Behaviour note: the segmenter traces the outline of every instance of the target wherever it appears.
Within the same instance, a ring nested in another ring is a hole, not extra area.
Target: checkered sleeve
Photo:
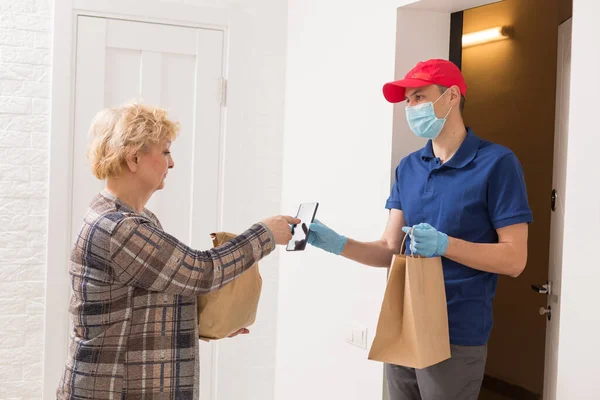
[[[275,247],[273,235],[263,224],[257,224],[224,245],[207,251],[200,251],[190,248],[149,221],[139,217],[127,217],[118,223],[111,236],[110,249],[111,264],[117,281],[130,286],[140,287],[148,290],[186,296],[201,294],[216,290],[231,281],[258,261],[273,251]]]

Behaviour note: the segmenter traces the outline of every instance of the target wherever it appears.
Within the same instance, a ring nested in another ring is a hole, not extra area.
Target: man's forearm
[[[341,254],[343,256],[356,262],[366,265],[376,267],[389,267],[391,263],[394,254],[399,253],[400,249],[392,249],[386,242],[382,240],[374,242],[360,242],[350,239],[349,238]]]
[[[522,272],[525,267],[527,257],[526,252],[523,258],[522,252],[517,251],[511,243],[502,243],[486,244],[474,243],[450,237],[449,242],[445,257],[474,269],[494,273],[516,277]]]

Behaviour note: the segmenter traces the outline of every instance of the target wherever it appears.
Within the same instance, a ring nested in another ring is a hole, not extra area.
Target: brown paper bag
[[[214,339],[222,339],[243,328],[249,327],[255,322],[262,286],[262,279],[258,267],[258,262],[240,276],[218,290],[198,297],[198,326],[200,339],[207,341]],[[221,232],[211,234],[214,247],[218,247],[237,236],[233,234]]]
[[[421,369],[451,358],[446,297],[441,258],[420,258],[401,254],[393,257],[375,337],[368,359],[397,365]]]

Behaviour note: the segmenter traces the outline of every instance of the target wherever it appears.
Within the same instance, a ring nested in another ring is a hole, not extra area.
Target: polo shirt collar
[[[467,135],[457,151],[451,159],[444,164],[445,166],[459,169],[464,167],[470,163],[475,157],[479,148],[481,141],[473,132],[470,128],[467,127]],[[433,151],[432,142],[430,139],[421,151],[421,159],[424,161],[429,161],[435,157]]]

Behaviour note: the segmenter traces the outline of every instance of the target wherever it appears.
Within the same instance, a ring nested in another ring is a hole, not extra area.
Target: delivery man
[[[395,172],[395,182],[385,208],[390,210],[388,222],[381,239],[373,242],[360,242],[342,236],[318,221],[313,222],[308,240],[311,245],[369,266],[389,267],[393,255],[399,253],[404,234],[412,231],[406,245],[417,255],[428,257],[441,256],[447,297],[451,358],[433,366],[419,370],[397,365],[385,365],[390,400],[477,400],[484,374],[488,340],[493,323],[492,305],[499,274],[518,277],[524,269],[527,259],[528,225],[532,220],[522,168],[515,154],[507,148],[479,138],[464,124],[462,115],[467,89],[462,73],[454,64],[446,60],[435,59],[419,63],[401,80],[383,85],[383,95],[390,103],[407,102],[406,115],[409,127],[415,135],[429,140],[424,147],[401,160]]]

